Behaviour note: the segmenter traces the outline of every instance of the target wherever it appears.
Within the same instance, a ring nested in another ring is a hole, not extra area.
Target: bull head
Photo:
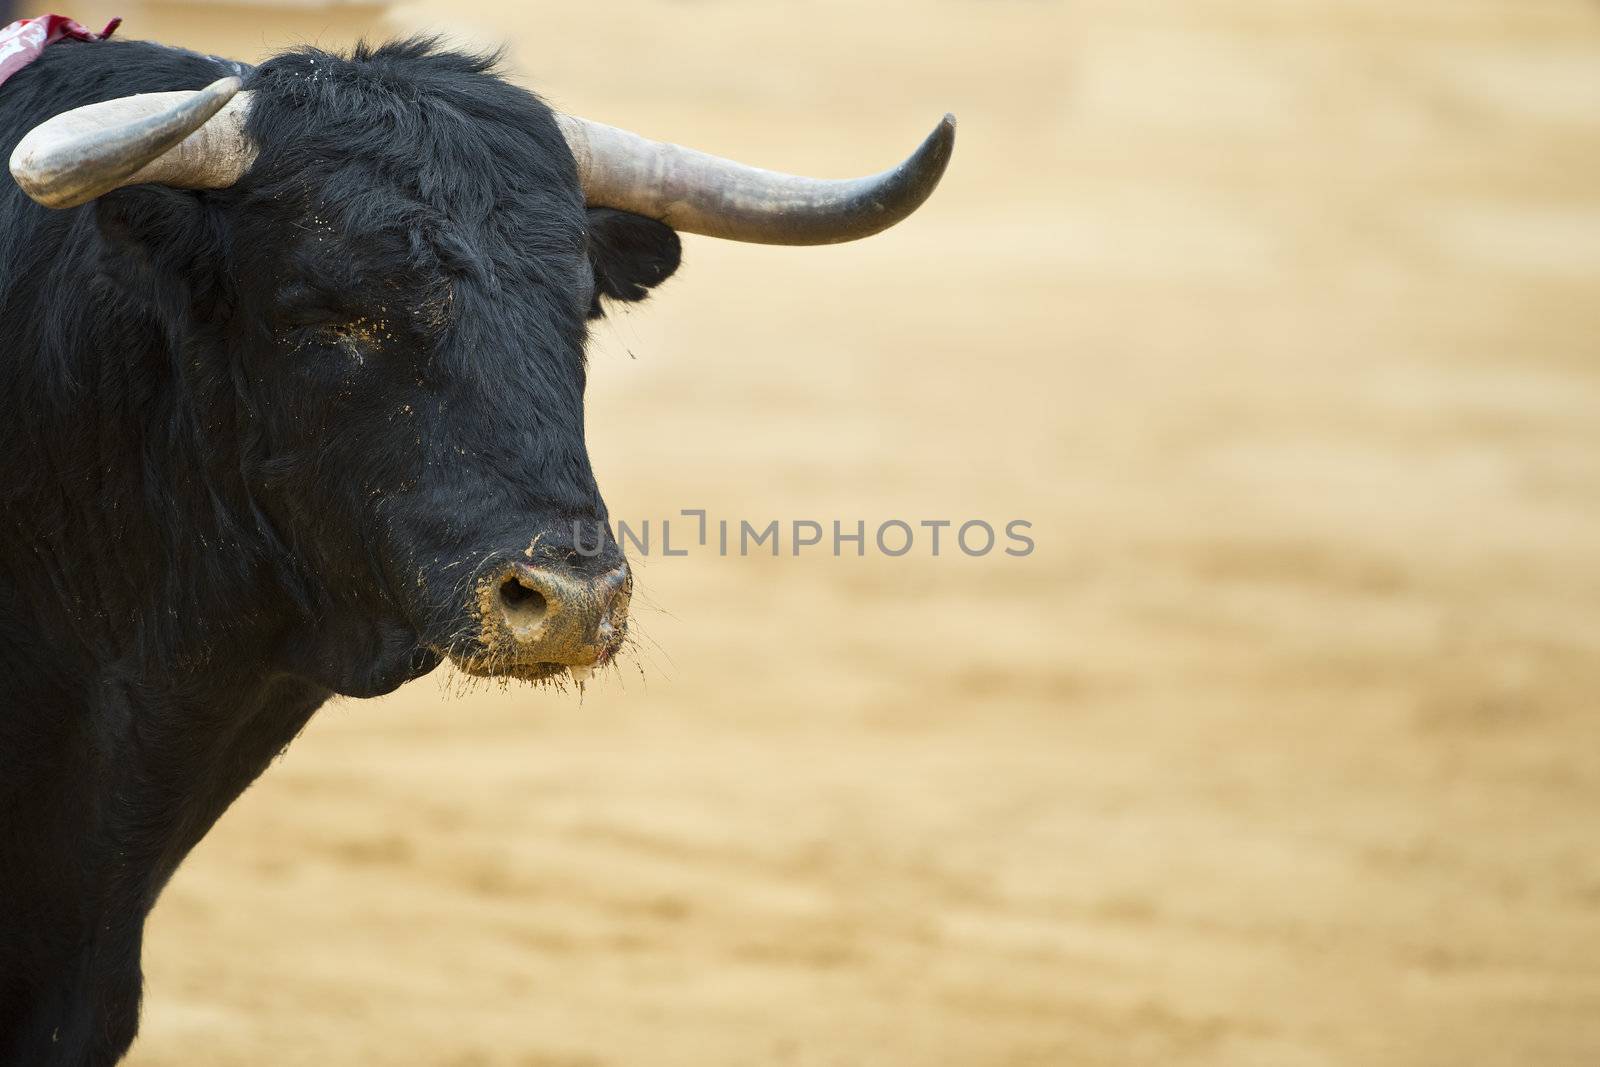
[[[761,170],[550,111],[529,94],[482,79],[483,63],[404,44],[339,67],[353,81],[369,62],[438,69],[435,93],[492,94],[499,108],[485,138],[435,143],[426,162],[446,164],[423,188],[406,187],[409,149],[374,140],[346,158],[314,115],[361,100],[359,92],[332,92],[293,116],[273,104],[319,57],[292,55],[267,64],[250,92],[231,76],[199,90],[132,95],[75,108],[36,125],[10,158],[16,182],[38,204],[63,210],[96,201],[109,268],[139,278],[148,256],[118,257],[142,217],[174,218],[203,206],[155,187],[221,191],[208,222],[229,235],[230,270],[251,284],[228,284],[228,319],[249,326],[213,334],[218,359],[187,361],[202,368],[232,361],[237,418],[197,419],[202,427],[252,424],[247,442],[214,442],[234,449],[249,498],[291,540],[317,545],[322,555],[295,565],[340,590],[305,632],[304,670],[333,690],[359,696],[379,692],[448,656],[467,672],[535,680],[608,663],[624,638],[633,579],[610,533],[582,440],[584,314],[599,315],[599,299],[639,300],[678,265],[677,231],[769,244],[820,245],[866,237],[903,220],[932,194],[952,153],[955,120],[947,116],[907,161],[878,175],[851,180],[816,180]],[[364,213],[348,232],[327,224],[339,199],[360,199]],[[310,171],[338,184],[301,204],[294,190]],[[158,248],[186,227],[154,224],[146,234]],[[185,265],[167,288],[188,292],[196,268]],[[458,129],[455,106],[435,114],[439,129]],[[470,218],[456,218],[457,199],[475,191]],[[357,131],[365,119],[354,104],[341,120]],[[574,522],[597,531],[586,543]],[[529,176],[550,161],[543,183]],[[417,109],[411,93],[394,106]]]
[[[763,244],[810,245],[844,242],[873,235],[905,219],[927,199],[938,184],[953,150],[955,118],[948,114],[905,162],[877,175],[849,180],[811,179],[759,169],[563,113],[556,119],[576,162],[587,203],[653,218],[679,231]],[[23,138],[10,159],[10,169],[21,188],[38,203],[55,209],[79,206],[122,186],[150,183],[188,189],[229,188],[246,173],[257,154],[244,129],[251,100],[238,77],[227,77],[201,90],[134,95],[81,107],[41,123]]]

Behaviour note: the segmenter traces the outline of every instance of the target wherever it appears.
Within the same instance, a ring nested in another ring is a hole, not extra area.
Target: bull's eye
[[[343,345],[370,349],[378,347],[386,340],[393,339],[387,321],[363,316],[335,323],[326,324],[322,329],[326,337]]]
[[[360,317],[302,325],[293,329],[290,335],[296,348],[308,344],[341,349],[359,360],[363,353],[379,350],[385,342],[395,339],[389,323],[382,318]]]

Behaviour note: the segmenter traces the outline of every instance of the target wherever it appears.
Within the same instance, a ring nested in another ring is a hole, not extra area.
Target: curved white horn
[[[952,155],[956,122],[948,113],[906,162],[872,177],[842,180],[813,179],[763,170],[577,117],[557,114],[558,123],[578,165],[580,178],[588,204],[628,211],[662,221],[677,230],[756,243],[798,245],[838,243],[869,236],[898,223],[922,205],[937,186]]]
[[[257,151],[244,132],[250,93],[240,91],[240,78],[228,76],[201,90],[140,94],[87,105],[56,116],[33,128],[18,144],[10,160],[10,172],[29,197],[49,208],[71,208],[126,185],[153,183],[188,189],[223,188],[233,185],[253,163]]]

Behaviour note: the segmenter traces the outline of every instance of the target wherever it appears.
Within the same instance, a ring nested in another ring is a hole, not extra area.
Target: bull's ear
[[[630,302],[644,299],[650,290],[671,276],[681,263],[681,246],[678,234],[663,223],[638,215],[607,208],[592,208],[587,210],[589,252],[595,280],[595,294],[589,314],[592,319],[604,314],[601,297]]]

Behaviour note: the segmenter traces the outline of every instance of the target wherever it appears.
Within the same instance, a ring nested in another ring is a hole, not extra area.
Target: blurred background
[[[685,266],[654,300],[602,326],[591,351],[590,446],[612,513],[630,522],[705,507],[714,519],[1031,520],[1033,555],[686,557],[638,559],[634,655],[581,694],[474,685],[441,672],[380,701],[332,704],[200,846],[152,915],[145,1024],[131,1063],[557,1065],[1597,1064],[1600,1052],[1600,7],[1589,0],[816,0],[809,2],[202,4],[93,1],[63,12],[91,25],[124,14],[123,33],[253,60],[286,46],[435,30],[471,47],[506,46],[509,74],[567,110],[765,165],[820,175],[862,174],[898,160],[947,108],[961,118],[959,149],[941,192],[904,226],[859,245],[794,251],[686,238]]]

